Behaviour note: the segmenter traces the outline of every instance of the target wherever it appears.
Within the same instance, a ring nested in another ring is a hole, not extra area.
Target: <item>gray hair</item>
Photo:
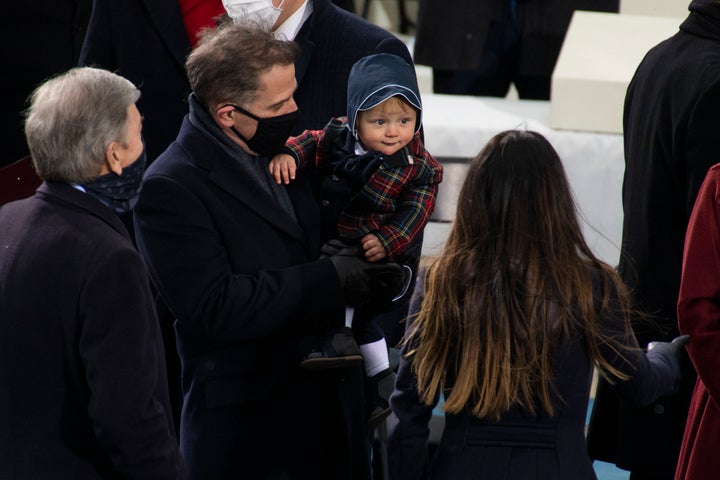
[[[30,95],[30,105],[25,114],[25,134],[36,171],[42,179],[67,183],[83,183],[98,177],[105,162],[106,149],[111,142],[116,141],[125,146],[128,117],[128,107],[136,103],[141,93],[129,80],[103,69],[79,66],[46,81]]]

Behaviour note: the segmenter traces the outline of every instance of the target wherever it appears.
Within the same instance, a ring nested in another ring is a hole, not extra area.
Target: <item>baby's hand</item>
[[[375,234],[366,234],[361,240],[362,247],[365,253],[365,257],[367,261],[371,262],[375,262],[387,257],[387,253],[385,249]]]
[[[289,184],[290,180],[294,180],[297,168],[296,161],[291,155],[282,153],[277,155],[269,162],[269,169],[271,174],[275,179],[278,184],[284,183]]]

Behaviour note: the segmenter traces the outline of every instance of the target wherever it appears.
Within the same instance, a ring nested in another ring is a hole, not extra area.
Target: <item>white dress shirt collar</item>
[[[306,0],[302,5],[273,32],[275,37],[279,39],[290,40],[294,40],[300,30],[313,11],[312,6],[312,0]]]

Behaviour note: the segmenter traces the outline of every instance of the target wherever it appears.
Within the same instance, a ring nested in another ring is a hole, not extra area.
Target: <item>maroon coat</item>
[[[689,410],[675,478],[696,480],[716,479],[720,460],[717,455],[720,448],[720,357],[720,277],[720,165],[711,168],[699,193],[687,231],[678,306],[678,320],[681,333],[690,335],[691,339],[687,347],[690,357],[698,373],[698,377]]]

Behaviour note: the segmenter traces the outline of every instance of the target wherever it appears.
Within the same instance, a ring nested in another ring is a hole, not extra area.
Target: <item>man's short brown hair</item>
[[[261,74],[275,66],[284,66],[293,64],[299,52],[299,47],[294,42],[276,39],[271,32],[256,26],[236,25],[228,21],[213,29],[209,29],[204,32],[198,45],[188,57],[185,66],[190,84],[199,101],[207,108],[211,108],[220,103],[233,103],[244,104],[252,101],[259,87],[259,79]]]

